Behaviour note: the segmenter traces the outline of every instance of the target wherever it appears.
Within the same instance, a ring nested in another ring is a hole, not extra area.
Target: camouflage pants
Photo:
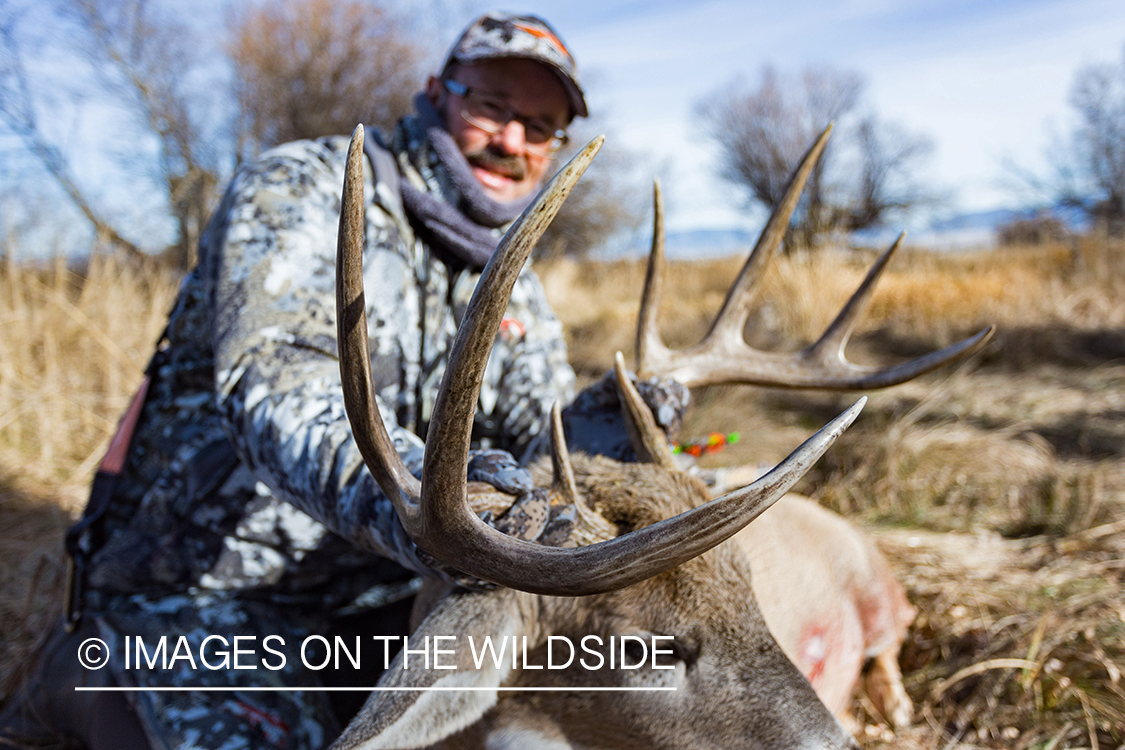
[[[358,614],[332,619],[302,608],[212,591],[161,596],[108,596],[86,612],[81,630],[68,636],[60,631],[43,657],[32,688],[26,689],[25,714],[37,716],[37,721],[19,723],[20,731],[0,731],[0,737],[75,737],[89,743],[84,731],[104,692],[75,691],[75,687],[127,689],[123,694],[154,750],[201,750],[316,749],[326,747],[339,733],[341,725],[366,697],[365,690],[325,693],[325,687],[374,685],[382,666],[383,647],[370,634],[404,634],[410,599],[376,610],[362,608]],[[364,640],[363,670],[353,670],[346,653],[341,659],[328,644],[342,641],[351,653]]]
[[[311,623],[298,621],[271,602],[248,600],[228,595],[207,593],[150,598],[143,596],[115,597],[110,608],[94,617],[99,635],[108,647],[109,667],[118,686],[143,689],[128,695],[154,749],[185,750],[203,749],[244,750],[263,748],[324,748],[339,731],[323,693],[290,691],[284,688],[321,686],[320,677],[277,645],[299,643]],[[278,637],[264,644],[286,655],[285,660],[263,649],[263,642],[270,636]],[[248,688],[273,688],[267,692]]]

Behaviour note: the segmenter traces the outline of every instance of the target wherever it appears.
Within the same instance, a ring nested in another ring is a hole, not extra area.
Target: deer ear
[[[419,748],[433,744],[478,721],[497,701],[497,690],[512,670],[512,643],[529,631],[516,599],[520,594],[507,588],[484,592],[458,592],[446,597],[409,638],[411,653],[405,662],[401,651],[379,680],[378,687],[398,690],[375,690],[330,750],[362,750]],[[437,645],[443,652],[437,660],[432,659],[437,636],[444,637]],[[430,661],[421,651],[428,637]],[[484,647],[485,639],[491,637],[492,651]],[[498,666],[492,655],[505,655]],[[456,667],[452,669],[434,669],[437,664]],[[476,652],[470,646],[470,636]]]

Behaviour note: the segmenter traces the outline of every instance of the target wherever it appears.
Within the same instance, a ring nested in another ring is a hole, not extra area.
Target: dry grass
[[[991,323],[999,327],[994,342],[976,360],[872,396],[864,414],[801,484],[803,491],[865,525],[892,559],[921,614],[902,652],[908,689],[919,708],[918,725],[894,738],[861,703],[856,708],[868,721],[864,746],[907,748],[1121,748],[1125,736],[1125,464],[1125,246],[1086,238],[1072,247],[1027,248],[953,255],[906,252],[891,262],[848,350],[856,362],[889,362],[953,342]],[[853,396],[723,386],[700,390],[684,434],[739,431],[741,442],[703,460],[718,464],[774,462],[853,400]],[[630,352],[644,267],[639,261],[582,267],[562,260],[544,270],[546,288],[567,327],[573,358],[582,376],[593,379],[609,368],[614,349]],[[816,338],[863,276],[874,255],[833,253],[780,259],[762,281],[762,305],[748,322],[746,338],[762,348],[792,350]],[[669,265],[662,316],[664,336],[675,347],[701,339],[743,259]]]
[[[874,716],[869,719],[865,746],[907,748],[1120,748],[1125,739],[1125,465],[1125,248],[1088,239],[1073,247],[956,255],[905,253],[889,267],[850,350],[857,361],[888,362],[949,342],[991,322],[1000,327],[994,344],[972,364],[873,395],[865,413],[803,485],[803,490],[867,526],[890,556],[921,613],[903,652],[907,686],[920,710],[917,726],[890,740]],[[0,690],[4,690],[58,610],[62,576],[61,535],[84,498],[84,487],[143,369],[175,292],[174,278],[102,257],[81,275],[61,267],[0,266],[0,648]],[[560,260],[541,268],[548,294],[567,327],[573,362],[582,377],[593,380],[609,368],[615,348],[629,353],[644,268],[640,262],[580,265]],[[851,400],[849,396],[716,386],[698,392],[685,432],[741,431],[743,441],[708,460],[725,464],[775,461]],[[782,259],[763,281],[763,306],[752,318],[747,337],[764,348],[793,349],[815,337],[862,277],[870,257],[828,252],[820,256]],[[742,261],[731,259],[671,264],[662,321],[669,342],[682,346],[701,337]]]
[[[1125,738],[1125,686],[1120,677],[1125,658],[1125,525],[1120,521],[1061,539],[1006,540],[982,530],[973,535],[928,533],[915,530],[875,530],[882,547],[889,554],[920,612],[901,654],[907,685],[919,709],[919,724],[890,742],[870,731],[870,747],[1118,748]]]
[[[96,257],[78,274],[60,261],[42,267],[0,258],[0,517],[3,521],[0,537],[0,699],[7,695],[27,663],[27,654],[47,631],[60,611],[64,577],[63,534],[84,503],[85,489],[140,378],[176,293],[176,280],[157,267],[142,267],[109,257]]]
[[[111,257],[95,256],[81,274],[71,270],[60,260],[46,267],[19,265],[10,258],[0,260],[0,466],[19,467],[19,475],[50,489],[83,485],[89,480],[115,429],[117,421],[141,379],[153,345],[164,324],[176,292],[175,280],[159,267],[128,264]]]

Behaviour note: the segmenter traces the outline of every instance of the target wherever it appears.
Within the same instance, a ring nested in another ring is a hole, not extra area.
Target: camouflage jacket
[[[333,137],[284,145],[267,152],[235,176],[201,241],[199,265],[184,282],[154,365],[148,399],[102,527],[103,541],[92,556],[88,581],[92,595],[183,590],[192,587],[259,592],[275,599],[339,605],[377,581],[423,569],[393,510],[359,457],[343,407],[335,328],[335,248],[347,138]],[[455,332],[479,274],[450,263],[416,237],[393,190],[374,180],[368,163],[364,273],[373,376],[394,443],[410,467],[420,467],[427,420]],[[521,454],[535,451],[552,402],[571,398],[574,376],[567,362],[562,331],[534,274],[526,269],[516,287],[485,375],[474,433],[479,443]],[[409,117],[397,129],[390,149],[407,178],[451,201],[449,184]]]

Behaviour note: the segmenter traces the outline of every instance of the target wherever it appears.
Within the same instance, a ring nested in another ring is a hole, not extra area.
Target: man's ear
[[[444,89],[441,79],[432,75],[428,77],[425,89],[425,96],[434,107],[440,111],[439,102],[443,99]]]
[[[375,691],[330,750],[363,750],[420,748],[433,744],[478,721],[497,701],[497,689],[507,678],[512,669],[513,640],[532,632],[524,618],[528,610],[518,605],[519,593],[505,588],[492,591],[455,593],[443,599],[409,639],[410,654],[406,662],[401,651],[379,680],[378,687],[403,689],[399,691]],[[491,650],[483,645],[487,637],[491,638]],[[438,665],[454,665],[454,669],[437,669]],[[444,651],[434,659],[435,647]],[[417,688],[438,688],[428,692]],[[426,645],[430,654],[421,653]]]

